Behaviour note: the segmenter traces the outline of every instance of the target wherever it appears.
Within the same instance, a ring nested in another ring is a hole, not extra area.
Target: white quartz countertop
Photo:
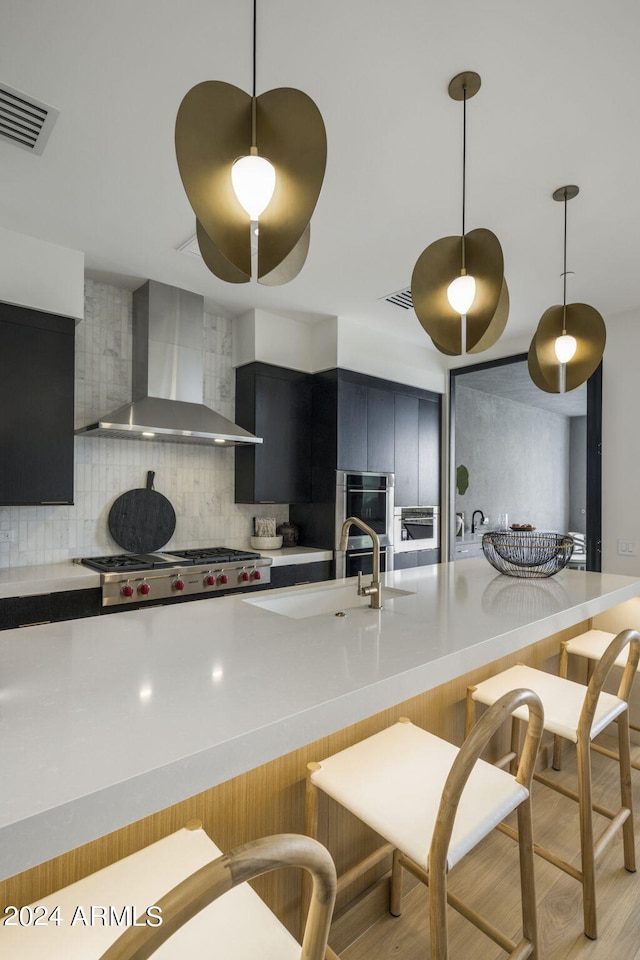
[[[256,601],[355,586],[354,580],[201,601],[0,632],[0,877],[5,878],[203,790],[639,595],[640,581],[629,577],[565,570],[549,580],[518,580],[499,575],[481,558],[387,573],[386,584],[409,592],[387,603],[383,610],[347,609],[344,618],[329,612],[297,620],[258,606]]]
[[[98,587],[100,586],[100,574],[72,561],[64,561],[56,563],[0,569],[0,599]]]
[[[333,559],[333,551],[303,546],[297,546],[295,547],[284,547],[277,550],[263,550],[259,551],[261,556],[272,559],[272,566],[280,566],[313,562],[329,561]]]

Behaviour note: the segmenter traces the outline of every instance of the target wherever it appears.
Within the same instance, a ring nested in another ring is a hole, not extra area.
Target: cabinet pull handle
[[[19,624],[19,628],[29,627],[29,626],[49,624],[54,621],[48,620],[42,621],[37,621]]]

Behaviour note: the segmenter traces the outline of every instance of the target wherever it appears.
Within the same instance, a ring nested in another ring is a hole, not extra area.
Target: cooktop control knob
[[[250,578],[250,574],[246,571],[242,571],[240,575],[240,580],[243,582],[248,582]]]
[[[144,582],[139,585],[138,590],[139,593],[145,596],[149,594],[151,589],[149,583]]]
[[[218,582],[220,585],[224,585],[228,583],[228,577],[226,574],[222,573],[218,578]]]
[[[184,581],[182,579],[178,578],[173,583],[174,590],[181,591],[184,589],[185,585]]]
[[[213,586],[216,584],[216,580],[214,576],[212,574],[208,574],[205,578],[204,582],[205,586]]]
[[[252,573],[252,578],[257,581],[261,579],[261,572],[257,569],[255,569]]]
[[[125,597],[131,597],[134,592],[133,587],[127,583],[121,589],[121,595]]]

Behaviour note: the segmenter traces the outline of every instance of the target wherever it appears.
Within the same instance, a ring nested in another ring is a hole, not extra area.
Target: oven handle
[[[351,551],[347,551],[346,554],[350,559],[359,557],[372,556],[373,554],[373,550],[369,550],[367,551],[363,551],[357,552]]]
[[[389,491],[387,487],[377,488],[360,488],[348,486],[346,490],[348,494],[355,493],[379,493],[387,495]]]

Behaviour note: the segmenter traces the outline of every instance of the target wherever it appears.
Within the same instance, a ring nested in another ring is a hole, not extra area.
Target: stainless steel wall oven
[[[346,552],[340,551],[340,537],[343,523],[348,516],[355,516],[367,523],[378,534],[381,550],[381,570],[392,570],[393,563],[394,474],[338,470],[336,474],[336,514],[335,535],[336,577],[355,576],[360,569],[364,574],[372,572],[372,545],[371,538],[355,527],[351,528]]]
[[[394,530],[393,539],[394,553],[406,552],[425,549],[434,549],[439,547],[439,506],[411,506],[409,507],[396,507],[394,511]]]

